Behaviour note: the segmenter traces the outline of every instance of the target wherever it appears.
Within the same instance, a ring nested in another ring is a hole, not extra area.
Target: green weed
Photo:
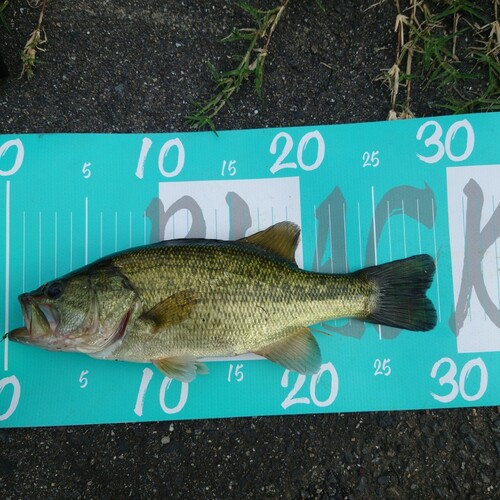
[[[0,2],[0,26],[3,26],[3,28],[8,29],[8,25],[6,20],[5,17],[5,13],[4,11],[6,10],[9,3],[9,1],[7,0],[2,1],[4,2]]]
[[[206,126],[215,131],[214,117],[229,103],[234,93],[238,91],[245,81],[253,79],[256,92],[260,94],[263,82],[265,64],[271,39],[274,32],[290,0],[282,0],[280,5],[268,10],[257,9],[244,2],[237,3],[252,19],[255,27],[236,29],[221,41],[226,42],[246,42],[246,51],[241,55],[231,57],[238,62],[236,67],[220,74],[213,65],[209,65],[213,81],[217,90],[216,95],[200,103],[195,103],[195,111],[187,117],[188,124],[194,128],[202,128]]]
[[[38,52],[43,51],[42,45],[48,41],[43,27],[43,23],[47,2],[47,0],[35,0],[33,5],[37,7],[41,5],[40,13],[37,26],[30,36],[26,43],[21,55],[22,68],[20,77],[26,76],[29,81],[34,75],[34,71],[36,66],[43,63],[37,58]]]
[[[388,119],[412,117],[411,106],[411,83],[417,78],[423,87],[433,86],[437,89],[444,89],[453,97],[445,97],[442,104],[436,105],[456,113],[498,110],[500,98],[499,83],[500,79],[499,62],[500,30],[498,19],[499,0],[493,0],[493,20],[488,22],[486,14],[475,3],[468,0],[443,0],[437,2],[438,10],[433,10],[427,5],[418,0],[410,0],[404,14],[399,0],[395,0],[397,44],[396,59],[392,68],[384,71],[381,77],[389,86],[391,93],[391,103]],[[481,92],[475,95],[462,95],[458,89],[464,80],[479,80],[487,82]],[[405,87],[405,96],[403,101],[397,99],[401,85]],[[465,40],[471,36],[475,42],[473,47],[465,46]],[[418,66],[418,72],[413,71],[414,66]]]
[[[474,0],[436,0],[430,3],[419,0],[393,0],[396,9],[395,30],[395,59],[391,68],[384,70],[380,77],[389,86],[391,97],[388,119],[414,117],[411,107],[412,88],[416,82],[423,88],[432,87],[442,96],[435,106],[456,113],[483,111],[500,111],[500,24],[499,20],[500,0],[490,0],[490,8],[481,9]],[[188,124],[195,128],[209,128],[215,131],[214,119],[226,105],[230,106],[233,96],[248,81],[252,81],[257,95],[262,91],[266,62],[272,37],[291,0],[275,0],[280,3],[271,9],[258,9],[243,1],[236,2],[252,20],[252,27],[236,29],[221,41],[242,46],[242,53],[231,57],[235,62],[234,68],[220,73],[213,65],[209,65],[215,88],[214,96],[195,104],[195,109],[187,118]],[[31,6],[41,8],[37,25],[26,43],[21,55],[22,65],[21,75],[31,79],[40,60],[39,56],[47,39],[43,25],[48,0],[33,0]],[[6,17],[6,11],[10,0],[0,0],[0,30],[9,28]],[[366,10],[374,8],[389,0],[375,0]],[[316,4],[324,11],[324,0],[315,0]],[[469,80],[475,82],[469,89],[464,83]]]

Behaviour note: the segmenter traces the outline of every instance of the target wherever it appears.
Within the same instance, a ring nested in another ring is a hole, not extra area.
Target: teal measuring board
[[[295,221],[303,230],[296,260],[303,269],[342,273],[420,253],[433,255],[437,270],[429,295],[438,313],[438,324],[432,332],[411,332],[345,319],[313,326],[322,352],[322,368],[313,376],[298,375],[254,355],[206,361],[211,372],[188,384],[166,378],[151,365],[97,360],[83,354],[50,352],[6,340],[0,346],[0,426],[11,427],[305,413],[437,408],[500,404],[500,112],[392,122],[219,132],[166,134],[67,134],[0,135],[0,300],[4,332],[24,323],[16,296],[115,251],[164,239],[191,237],[238,239],[283,220]]]

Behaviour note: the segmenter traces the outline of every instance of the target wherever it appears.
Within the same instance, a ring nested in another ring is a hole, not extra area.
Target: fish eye
[[[44,294],[49,298],[55,300],[59,298],[62,295],[63,291],[63,286],[62,282],[58,281],[57,281],[50,283],[47,287]]]

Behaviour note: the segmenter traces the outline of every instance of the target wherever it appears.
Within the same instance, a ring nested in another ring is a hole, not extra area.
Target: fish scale
[[[178,245],[120,255],[112,263],[125,274],[144,301],[145,311],[164,298],[184,289],[192,289],[200,297],[189,319],[150,339],[149,332],[139,329],[130,331],[119,350],[112,354],[119,358],[145,356],[149,359],[191,353],[197,356],[221,356],[252,351],[283,338],[290,327],[311,325],[330,318],[350,316],[366,316],[366,298],[374,288],[366,280],[334,275],[320,275],[303,271],[290,263],[251,247],[228,244],[209,246],[186,241],[185,246]],[[148,338],[147,342],[140,342],[141,337]],[[150,263],[146,269],[143,262]]]

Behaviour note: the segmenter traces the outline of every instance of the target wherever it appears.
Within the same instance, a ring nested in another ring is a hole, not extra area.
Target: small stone
[[[394,423],[394,419],[391,414],[392,413],[386,412],[384,412],[379,415],[378,420],[378,424],[380,427],[385,429],[393,427],[395,422]]]
[[[380,476],[377,478],[377,483],[380,485],[386,485],[390,483],[391,481],[391,477],[389,474],[385,474]]]
[[[459,428],[459,431],[462,436],[467,436],[469,435],[471,430],[470,426],[466,424],[462,424]]]
[[[170,436],[167,435],[167,436],[162,437],[161,439],[161,443],[164,445],[170,443]]]
[[[399,490],[395,487],[391,486],[392,487],[387,488],[385,492],[385,496],[389,499],[397,499],[402,498],[402,496]]]
[[[360,492],[366,491],[367,481],[365,476],[362,476],[359,481],[357,487],[356,485],[356,490]]]
[[[424,435],[424,436],[428,437],[431,436],[431,430],[428,425],[424,425],[421,430]]]
[[[447,498],[446,492],[443,488],[439,487],[435,487],[434,490],[435,493],[438,498]]]
[[[169,432],[173,432],[174,428],[174,425],[172,424],[170,424],[169,428]]]
[[[495,447],[498,455],[500,456],[500,441],[495,441]]]
[[[482,472],[481,473],[481,479],[483,483],[488,484],[490,483],[490,480],[488,476]]]
[[[438,449],[442,449],[445,447],[447,440],[447,433],[445,432],[441,432],[435,439],[435,444]]]
[[[491,458],[484,453],[480,453],[478,458],[480,462],[484,465],[491,466],[493,465]]]
[[[124,84],[121,83],[117,85],[116,84],[115,89],[116,93],[121,97],[125,96],[124,95]]]
[[[326,478],[327,485],[331,488],[335,488],[337,485],[337,480],[335,476],[331,471]]]
[[[15,471],[17,464],[14,462],[6,458],[2,457],[0,457],[0,476],[3,478]]]
[[[477,450],[478,446],[479,448],[479,444],[478,442],[473,436],[469,435],[464,438],[464,442],[474,450]]]
[[[5,430],[0,430],[0,443],[4,444],[7,443],[8,439],[8,436]]]

